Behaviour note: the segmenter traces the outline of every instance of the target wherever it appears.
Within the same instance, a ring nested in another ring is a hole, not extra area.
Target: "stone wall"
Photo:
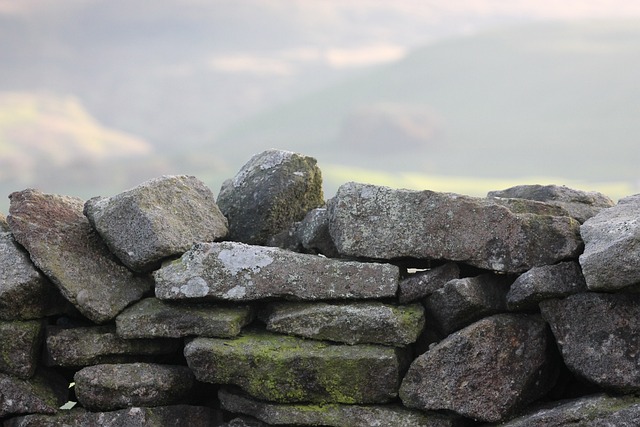
[[[234,178],[224,183],[216,200],[210,190],[193,176],[164,176],[117,195],[85,201],[30,189],[10,194],[10,215],[0,221],[0,420],[6,426],[257,426],[280,425],[353,426],[457,426],[640,425],[640,292],[640,194],[614,203],[602,195],[556,186],[521,186],[490,193],[484,198],[347,183],[326,204],[321,189],[321,173],[312,157],[271,149],[252,158]]]

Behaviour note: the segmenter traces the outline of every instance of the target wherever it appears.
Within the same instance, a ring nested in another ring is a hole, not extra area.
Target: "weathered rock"
[[[397,290],[399,275],[398,267],[388,264],[351,262],[329,259],[319,256],[295,253],[278,248],[248,245],[234,242],[198,243],[178,260],[167,264],[154,273],[156,284],[156,296],[161,299],[183,299],[204,298],[237,301],[244,301],[276,297],[305,300],[330,299],[358,299],[394,297]]]
[[[26,380],[0,373],[0,419],[6,416],[32,413],[55,414],[58,408],[67,401],[68,387],[68,382],[61,377],[52,372],[48,371],[40,370],[33,378]]]
[[[6,218],[4,214],[0,212],[0,232],[9,232],[10,230],[10,229],[6,220]]]
[[[487,273],[479,276],[451,280],[442,287],[434,292],[425,299],[425,306],[427,310],[434,319],[440,332],[447,335],[484,317],[507,311],[506,296],[513,280],[510,276]]]
[[[266,324],[267,330],[319,340],[326,340],[351,344],[381,344],[401,347],[415,342],[423,329],[425,321],[423,307],[419,303],[406,306],[396,306],[379,302],[317,302],[276,302],[270,304],[260,317]]]
[[[450,410],[464,416],[483,421],[494,422],[504,419],[545,394],[555,382],[555,373],[550,363],[549,352],[552,345],[545,323],[539,316],[530,316],[519,314],[499,314],[481,320],[451,335],[417,358],[412,364],[402,383],[399,394],[405,406],[425,410]]]
[[[184,352],[188,364],[198,380],[205,382],[237,385],[251,395],[259,399],[285,403],[303,402],[324,403],[385,403],[396,397],[401,375],[405,366],[405,352],[398,348],[369,345],[340,345],[256,331],[250,331],[235,339],[195,338],[186,345]]]
[[[441,288],[449,281],[460,277],[460,270],[457,264],[453,263],[447,263],[445,264],[425,271],[421,271],[410,275],[399,282],[398,298],[400,303],[408,303],[422,299]]]
[[[117,261],[83,215],[83,202],[79,199],[70,197],[44,194],[36,190],[26,190],[10,194],[10,214],[8,222],[16,241],[26,248],[35,265],[47,275],[59,288],[64,297],[77,307],[81,313],[96,323],[103,323],[112,319],[129,304],[141,298],[143,293],[151,289],[152,283],[148,277],[137,277]]]
[[[425,191],[398,190],[366,184],[347,183],[339,188],[335,197],[328,201],[331,235],[339,253],[346,256],[386,259],[409,257],[423,259],[459,261],[481,268],[504,272],[523,272],[535,266],[544,265],[571,258],[576,258],[582,249],[582,242],[579,235],[579,223],[571,217],[544,215],[529,213],[517,213],[491,199],[482,199],[448,193]]]
[[[175,405],[173,406],[141,407],[134,407],[108,412],[90,412],[82,408],[77,408],[67,411],[61,411],[55,415],[29,415],[18,417],[5,421],[4,427],[181,427],[185,426],[194,427],[210,427],[218,425],[218,417],[215,411],[208,407],[184,405]]]
[[[193,176],[180,175],[178,176],[165,176],[147,181],[129,190],[109,198],[96,197],[87,201],[84,208],[84,213],[110,249],[127,267],[138,272],[147,272],[159,267],[162,259],[182,254],[197,242],[208,242],[222,239],[228,234],[227,221],[216,204],[213,193],[206,185]]]
[[[317,208],[308,212],[308,213],[300,223],[297,229],[301,244],[306,251],[310,253],[322,254],[328,257],[338,257],[339,255],[329,232],[329,220],[328,213],[326,208]]]
[[[606,196],[597,192],[590,192],[572,189],[565,186],[549,185],[521,185],[498,191],[492,191],[488,193],[487,197],[512,198],[534,200],[557,206],[568,212],[568,214],[582,223],[599,212],[603,209],[613,206],[614,202]]]
[[[614,291],[627,287],[640,284],[640,220],[640,193],[620,200],[616,206],[602,211],[588,220],[581,226],[580,231],[585,243],[584,253],[580,255],[579,260],[588,288],[595,291]]]
[[[573,294],[588,291],[586,284],[579,265],[577,262],[570,261],[547,266],[535,267],[519,276],[511,286],[507,296],[507,307],[511,310],[537,310],[539,302],[546,299],[557,298],[561,298]]]
[[[269,424],[263,423],[263,422],[252,417],[244,416],[240,416],[233,419],[228,422],[221,425],[220,427],[269,427]]]
[[[640,391],[639,341],[640,331],[640,294],[612,294],[584,293],[569,296],[565,298],[542,301],[540,307],[543,317],[549,322],[567,367],[580,377],[607,389],[623,393]]]
[[[147,363],[133,363],[131,364],[105,364],[86,367],[77,372],[74,376],[76,395],[83,407],[92,411],[107,411],[135,406],[163,406],[181,403],[188,395],[194,385],[194,376],[186,366],[153,364]]]
[[[253,318],[253,311],[250,306],[219,306],[208,304],[173,304],[154,298],[147,298],[126,309],[116,319],[117,335],[123,338],[154,338],[158,337],[175,338],[190,336],[217,337],[232,337],[239,334],[242,327],[250,323]]]
[[[172,354],[178,350],[180,344],[179,340],[163,339],[124,339],[117,336],[115,326],[107,325],[91,327],[80,327],[68,329],[50,326],[46,328],[46,363],[51,366],[74,367],[88,366],[100,363],[120,363],[138,359],[142,356],[152,356]]]
[[[270,237],[290,227],[292,223],[302,220],[309,210],[324,205],[321,173],[314,158],[282,150],[268,150],[251,158],[240,170],[234,178],[223,183],[217,201],[219,207],[229,221],[229,232],[228,239],[256,245],[264,245]]]
[[[32,321],[0,321],[0,372],[26,379],[32,377],[35,372],[39,359],[42,340],[42,321],[34,320]]]
[[[222,408],[230,412],[248,414],[271,425],[321,426],[352,427],[386,426],[401,427],[454,427],[463,425],[463,421],[457,416],[423,412],[405,408],[399,405],[353,405],[335,404],[315,405],[293,404],[279,404],[255,400],[243,394],[221,389],[219,395]]]

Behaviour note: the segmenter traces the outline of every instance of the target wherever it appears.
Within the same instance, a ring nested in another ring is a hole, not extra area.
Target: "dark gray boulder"
[[[16,377],[0,373],[0,419],[9,416],[14,415],[34,413],[53,414],[57,412],[58,408],[67,402],[68,388],[69,383],[62,377],[51,371],[41,369],[31,379],[20,379]]]
[[[329,219],[327,209],[325,207],[313,209],[309,212],[300,223],[297,229],[297,233],[299,237],[302,246],[306,252],[320,254],[330,257],[338,257],[339,255],[333,242],[329,230]]]
[[[399,284],[398,299],[400,303],[406,303],[421,300],[442,287],[451,280],[460,278],[460,269],[457,264],[451,262],[428,270],[416,272],[401,280]]]
[[[30,321],[0,321],[0,372],[15,376],[24,379],[28,379],[34,375],[39,359],[43,338],[42,330],[44,323],[40,320],[34,320]]]

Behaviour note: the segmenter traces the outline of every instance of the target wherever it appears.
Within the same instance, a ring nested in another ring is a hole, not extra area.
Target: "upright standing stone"
[[[44,194],[36,190],[30,189],[10,194],[10,214],[8,221],[15,239],[28,251],[35,265],[47,275],[59,288],[64,297],[70,301],[84,315],[96,323],[103,323],[115,318],[117,314],[129,304],[140,299],[145,292],[151,289],[152,281],[147,277],[137,277],[117,261],[83,214],[83,203],[80,199],[64,196]]]
[[[36,320],[30,321],[9,321],[11,322],[0,321],[0,371],[24,379],[32,377],[35,372],[39,359],[43,336],[42,331],[42,321]]]
[[[277,150],[268,150],[253,157],[241,169],[232,180],[227,180],[222,186],[216,202],[229,221],[229,232],[228,239],[251,244],[265,245],[269,238],[290,227],[294,222],[302,220],[309,210],[324,205],[321,173],[314,158],[287,151]]]
[[[218,208],[211,190],[195,177],[183,175],[179,176],[165,176],[148,181],[134,188],[109,198],[93,198],[86,202],[84,211],[89,220],[115,255],[129,268],[138,272],[146,272],[156,269],[164,258],[182,254],[195,243],[213,241],[224,238],[228,234],[227,221]]]

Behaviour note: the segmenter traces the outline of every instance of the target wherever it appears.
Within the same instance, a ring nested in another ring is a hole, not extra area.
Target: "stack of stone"
[[[488,424],[510,426],[581,425],[637,425],[640,421],[640,372],[639,363],[640,301],[634,291],[640,283],[640,195],[624,199],[616,205],[602,195],[553,186],[520,186],[479,198],[427,191],[398,190],[348,182],[325,205],[320,172],[313,158],[271,149],[252,158],[234,178],[224,183],[216,201],[211,191],[193,176],[167,176],[152,180],[119,195],[86,201],[28,190],[12,194],[8,223],[1,222],[0,297],[0,418],[6,426],[238,426],[299,425],[332,426],[467,426]],[[78,403],[71,409],[58,409],[68,400]]]

